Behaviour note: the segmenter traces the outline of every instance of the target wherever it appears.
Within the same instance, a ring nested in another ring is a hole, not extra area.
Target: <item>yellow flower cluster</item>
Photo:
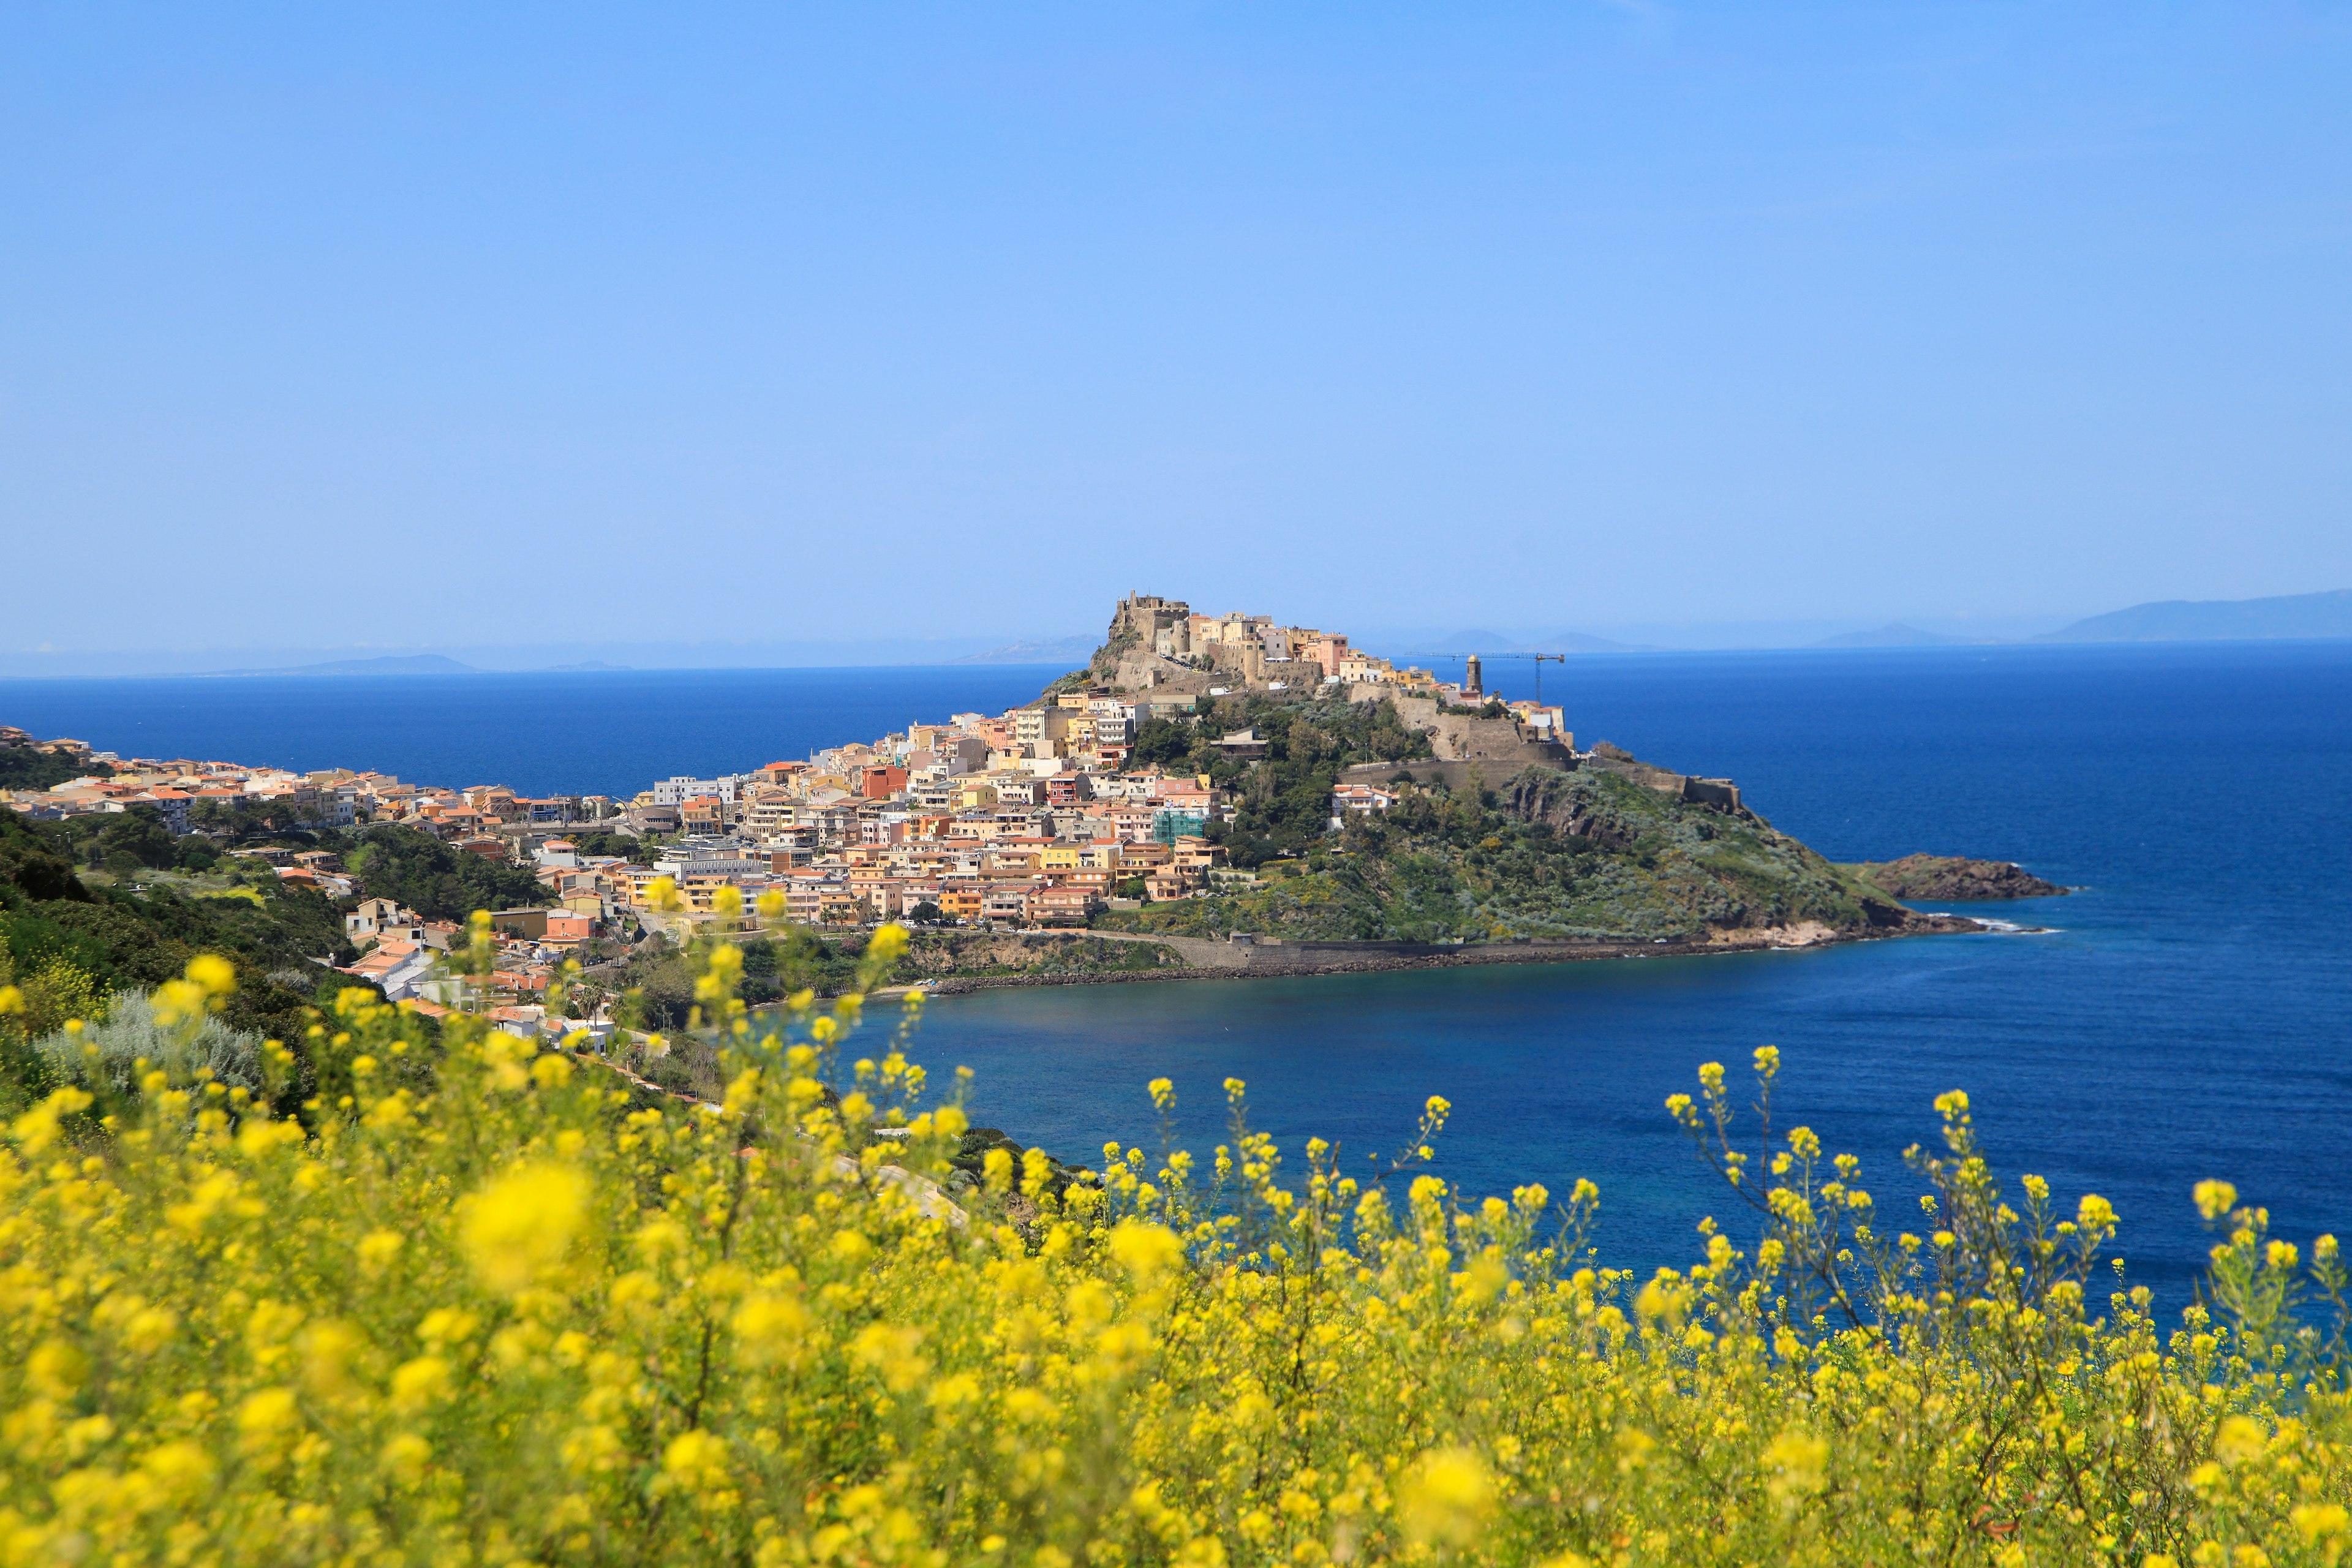
[[[1041,1157],[992,1150],[977,1190],[950,1182],[965,1121],[896,1050],[827,1086],[861,1010],[799,1004],[762,1028],[732,1003],[736,962],[720,947],[704,966],[731,1082],[721,1105],[674,1101],[569,1051],[539,1049],[461,1014],[439,1031],[355,992],[309,1043],[317,1093],[297,1106],[149,1070],[133,1094],[63,1088],[15,1119],[0,1165],[0,1302],[20,1349],[0,1363],[0,1564],[153,1563],[1299,1564],[2127,1563],[2337,1563],[2352,1536],[2352,1431],[2342,1359],[2302,1310],[2343,1285],[2333,1241],[2283,1258],[2263,1215],[2211,1183],[2196,1198],[2222,1233],[2209,1303],[2167,1338],[2137,1291],[2085,1306],[2116,1215],[2094,1197],[2062,1220],[2043,1182],[2004,1203],[1956,1096],[1943,1105],[1949,1158],[1921,1159],[1936,1244],[1884,1233],[1855,1167],[1801,1128],[1735,1149],[1722,1068],[1673,1110],[1755,1206],[1748,1247],[1708,1221],[1702,1261],[1640,1281],[1597,1264],[1584,1240],[1597,1190],[1466,1201],[1423,1169],[1448,1108],[1435,1100],[1381,1182],[1340,1176],[1336,1150],[1312,1141],[1294,1178],[1229,1083],[1234,1133],[1211,1162],[1109,1148],[1100,1174],[1063,1183]],[[208,970],[175,1003],[200,1017],[227,983]]]

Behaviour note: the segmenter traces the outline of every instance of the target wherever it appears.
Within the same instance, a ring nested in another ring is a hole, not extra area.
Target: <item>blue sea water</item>
[[[2345,1170],[2352,1150],[2352,960],[2342,924],[2352,883],[2352,644],[2306,643],[1590,657],[1544,675],[1585,744],[1604,736],[1658,763],[1738,779],[1756,810],[1837,859],[1883,858],[1921,849],[2014,859],[2080,893],[1979,911],[2051,928],[2046,933],[1903,940],[1796,952],[1272,981],[1193,982],[1002,992],[940,1000],[929,1010],[917,1054],[934,1068],[972,1067],[976,1114],[1072,1159],[1094,1160],[1105,1138],[1155,1145],[1144,1082],[1165,1073],[1180,1089],[1179,1139],[1203,1152],[1222,1136],[1222,1079],[1247,1080],[1254,1120],[1297,1152],[1310,1132],[1339,1140],[1349,1166],[1400,1147],[1429,1093],[1454,1103],[1436,1169],[1474,1194],[1591,1176],[1603,1189],[1603,1255],[1633,1267],[1689,1259],[1701,1215],[1733,1215],[1733,1195],[1700,1168],[1660,1108],[1709,1058],[1743,1069],[1754,1046],[1778,1044],[1786,1060],[1776,1115],[1864,1158],[1864,1183],[1897,1215],[1916,1191],[1900,1152],[1935,1140],[1934,1095],[1965,1087],[1997,1163],[2115,1202],[2134,1275],[2179,1304],[2208,1245],[2188,1204],[2196,1179],[2227,1176],[2294,1238],[2352,1227]],[[1034,693],[1045,670],[961,666],[942,669],[651,672],[421,679],[0,682],[0,721],[125,752],[377,767],[419,780],[632,793],[660,775],[739,767]]]
[[[168,678],[105,679],[0,679],[0,720],[46,738],[67,734],[119,755],[227,761],[305,770],[348,766],[437,785],[505,784],[523,794],[600,794],[625,801],[663,777],[740,772],[853,740],[866,741],[961,710],[998,711],[1031,699],[1063,666],[961,665],[955,667],[482,673],[436,676]]]
[[[1183,1097],[1179,1142],[1202,1151],[1219,1140],[1223,1078],[1247,1080],[1253,1118],[1297,1152],[1310,1133],[1339,1140],[1349,1166],[1402,1145],[1425,1095],[1443,1093],[1455,1108],[1435,1169],[1473,1194],[1591,1176],[1603,1190],[1603,1256],[1639,1268],[1694,1258],[1701,1215],[1730,1219],[1737,1201],[1696,1160],[1661,1107],[1707,1059],[1727,1062],[1739,1085],[1755,1046],[1778,1044],[1785,1059],[1775,1114],[1864,1159],[1864,1180],[1895,1224],[1916,1223],[1905,1147],[1938,1142],[1934,1096],[1962,1087],[1999,1166],[2047,1175],[2067,1202],[2094,1190],[2117,1205],[2134,1279],[2182,1303],[2210,1245],[2189,1204],[2198,1178],[2231,1178],[2291,1237],[2352,1229],[2352,957],[2344,923],[2352,881],[2352,643],[1618,657],[1577,660],[1545,680],[1586,744],[1601,736],[1677,769],[1737,777],[1755,809],[1836,859],[1881,859],[1920,849],[2013,859],[2080,893],[1973,911],[2051,928],[2048,933],[1908,939],[1808,952],[1321,978],[1003,992],[941,1000],[926,1019],[923,1055],[976,1069],[975,1111],[1067,1157],[1092,1158],[1106,1136],[1155,1148],[1144,1082],[1166,1073]]]

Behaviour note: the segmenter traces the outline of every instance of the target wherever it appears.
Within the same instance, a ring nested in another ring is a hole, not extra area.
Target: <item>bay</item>
[[[1935,1094],[1963,1087],[1998,1165],[2047,1175],[2066,1202],[2095,1190],[2117,1205],[2134,1278],[2183,1301],[2209,1244],[2188,1203],[2196,1179],[2231,1178],[2294,1239],[2352,1226],[2342,1171],[2352,1147],[2352,962],[2342,926],[2352,881],[2352,643],[2277,643],[1583,657],[1543,674],[1583,744],[1603,737],[1677,770],[1737,777],[1754,809],[1837,859],[1884,858],[1919,849],[2014,859],[2080,893],[1978,912],[2051,928],[2046,934],[1916,939],[1799,952],[1269,981],[1199,981],[992,993],[933,1003],[916,1050],[936,1070],[971,1066],[974,1114],[1072,1160],[1097,1161],[1106,1137],[1153,1148],[1159,1134],[1142,1085],[1164,1073],[1182,1097],[1173,1135],[1202,1152],[1224,1137],[1223,1079],[1246,1079],[1252,1118],[1282,1140],[1295,1171],[1307,1135],[1337,1139],[1351,1173],[1402,1146],[1426,1095],[1454,1103],[1434,1169],[1474,1195],[1590,1176],[1603,1188],[1603,1255],[1623,1266],[1690,1261],[1701,1215],[1733,1217],[1735,1196],[1698,1165],[1660,1107],[1707,1059],[1727,1062],[1738,1087],[1756,1045],[1780,1045],[1786,1059],[1776,1120],[1813,1125],[1829,1149],[1854,1152],[1891,1224],[1915,1214],[1902,1149],[1936,1141]],[[1058,669],[965,665],[940,668],[0,682],[0,721],[129,753],[226,757],[297,767],[371,766],[426,782],[630,795],[668,773],[729,771],[969,709],[1024,700]]]
[[[1938,1143],[1935,1095],[1964,1088],[1996,1164],[2048,1176],[2067,1206],[2091,1190],[2116,1204],[2133,1279],[2181,1304],[2210,1244],[2189,1202],[2197,1179],[2230,1178],[2296,1240],[2352,1228],[2345,1171],[2352,1148],[2352,966],[2343,924],[2352,878],[2352,643],[1601,657],[1546,672],[1583,745],[1602,736],[1675,768],[1737,777],[1754,808],[1835,859],[1878,859],[1922,849],[2014,859],[2079,893],[1969,911],[2051,928],[2046,934],[1908,939],[1783,953],[1351,976],[1002,992],[940,1000],[925,1021],[922,1054],[975,1068],[974,1112],[1067,1158],[1097,1159],[1108,1137],[1152,1149],[1159,1134],[1142,1085],[1164,1073],[1180,1091],[1177,1141],[1202,1152],[1224,1137],[1222,1079],[1245,1079],[1252,1117],[1297,1158],[1308,1135],[1338,1141],[1351,1174],[1401,1148],[1427,1094],[1454,1105],[1434,1170],[1473,1195],[1591,1177],[1603,1189],[1603,1256],[1642,1268],[1696,1258],[1699,1217],[1734,1218],[1737,1197],[1701,1166],[1661,1107],[1708,1059],[1727,1063],[1749,1131],[1747,1062],[1757,1045],[1783,1050],[1776,1122],[1814,1127],[1827,1149],[1856,1152],[1887,1223],[1923,1229],[1902,1151]]]

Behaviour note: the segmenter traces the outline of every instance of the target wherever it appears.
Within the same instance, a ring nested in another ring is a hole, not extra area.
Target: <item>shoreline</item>
[[[1238,962],[1201,963],[1139,971],[1056,972],[978,976],[950,976],[883,987],[871,994],[876,1001],[902,996],[918,989],[935,998],[992,990],[1183,981],[1270,979],[1506,964],[1557,963],[1805,950],[1911,937],[1994,933],[1999,928],[1980,919],[1950,915],[1919,915],[1901,929],[1863,932],[1804,931],[1790,941],[1791,928],[1769,928],[1741,940],[1475,944],[1454,952],[1422,953],[1367,952],[1352,956],[1325,951],[1307,962],[1267,962],[1280,950],[1263,947]],[[1090,931],[1074,933],[1171,945],[1206,941]]]

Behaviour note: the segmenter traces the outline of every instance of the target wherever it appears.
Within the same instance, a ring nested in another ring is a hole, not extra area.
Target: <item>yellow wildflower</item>
[[[64,1341],[52,1339],[38,1345],[26,1359],[24,1369],[27,1384],[47,1398],[61,1400],[70,1398],[80,1387],[89,1370],[89,1359],[79,1346]]]
[[[916,1352],[924,1335],[919,1329],[874,1322],[859,1331],[851,1343],[853,1359],[877,1372],[891,1393],[907,1393],[919,1385],[929,1374],[931,1364]]]
[[[54,1090],[32,1110],[16,1119],[11,1127],[12,1134],[28,1153],[39,1154],[58,1140],[63,1118],[86,1110],[93,1102],[91,1095],[69,1085]]]
[[[1495,1501],[1495,1486],[1487,1468],[1476,1452],[1454,1446],[1423,1455],[1407,1476],[1400,1504],[1400,1519],[1410,1539],[1462,1550],[1475,1541]]]
[[[1184,1252],[1182,1241],[1164,1226],[1126,1220],[1114,1226],[1108,1242],[1111,1252],[1120,1264],[1147,1284],[1182,1261]]]
[[[662,1468],[667,1478],[692,1490],[704,1491],[714,1489],[726,1482],[730,1449],[725,1440],[703,1429],[688,1429],[670,1440],[663,1451]]]
[[[1764,1458],[1776,1473],[1768,1484],[1775,1495],[1788,1501],[1821,1490],[1831,1449],[1827,1441],[1793,1427],[1784,1429],[1765,1450]]]
[[[465,1246],[476,1273],[490,1289],[514,1296],[559,1263],[586,1222],[589,1193],[586,1178],[573,1166],[541,1161],[519,1165],[476,1195],[464,1225]]]
[[[378,1464],[385,1473],[403,1484],[413,1485],[419,1479],[431,1453],[430,1444],[425,1437],[415,1433],[401,1433],[389,1439],[379,1452]]]
[[[204,1495],[212,1483],[216,1468],[211,1455],[197,1444],[182,1439],[163,1444],[146,1453],[140,1461],[140,1471],[157,1485],[166,1497],[182,1505],[194,1502]]]
[[[730,1323],[746,1359],[753,1366],[798,1363],[813,1321],[801,1302],[790,1296],[762,1292],[746,1297],[738,1306]]]
[[[207,953],[194,957],[185,967],[185,978],[210,996],[225,996],[236,989],[235,967],[226,957]]]
[[[2315,1543],[2347,1534],[2352,1528],[2352,1516],[2344,1505],[2336,1503],[2301,1504],[2291,1510],[2291,1521],[2306,1543]]]
[[[248,1451],[257,1451],[276,1446],[300,1421],[294,1390],[284,1387],[265,1388],[247,1397],[237,1410],[236,1422],[242,1442]]]
[[[2259,1424],[2243,1415],[2231,1415],[2223,1419],[2218,1427],[2213,1444],[2213,1453],[2225,1464],[2236,1464],[2259,1455],[2266,1445],[2267,1439]]]
[[[446,1396],[451,1387],[451,1369],[447,1361],[430,1354],[415,1358],[394,1370],[390,1385],[390,1398],[394,1408],[406,1411],[425,1408]]]

